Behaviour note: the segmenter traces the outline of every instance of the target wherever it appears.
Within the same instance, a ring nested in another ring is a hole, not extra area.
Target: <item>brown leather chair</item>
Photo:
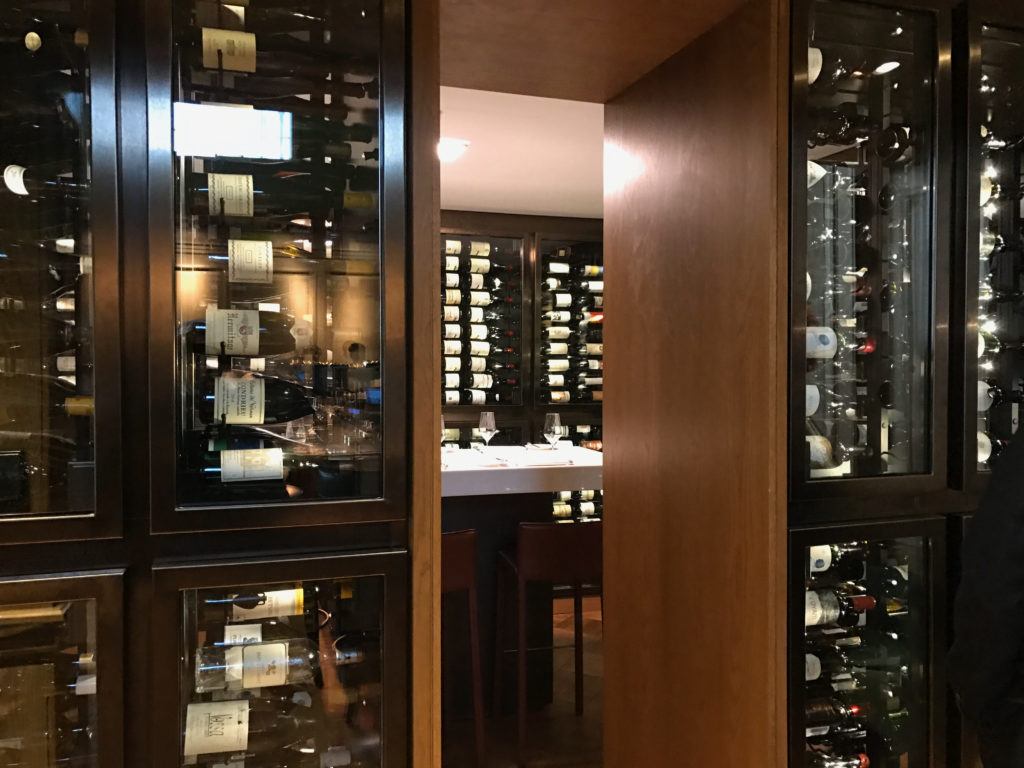
[[[442,534],[442,594],[465,592],[468,600],[469,632],[473,709],[476,755],[476,766],[482,768],[485,760],[485,733],[478,621],[478,605],[476,579],[477,567],[477,535],[474,529]]]
[[[525,754],[527,691],[527,640],[526,621],[527,611],[526,586],[530,581],[572,586],[574,590],[575,710],[577,715],[583,714],[583,640],[582,585],[600,586],[602,579],[602,522],[595,521],[579,523],[521,523],[518,528],[516,549],[512,552],[503,552],[499,558],[497,594],[497,630],[494,678],[494,697],[495,713],[499,712],[502,695],[501,663],[504,650],[503,627],[508,590],[514,589],[516,605],[517,707],[517,745],[520,765],[524,764]]]

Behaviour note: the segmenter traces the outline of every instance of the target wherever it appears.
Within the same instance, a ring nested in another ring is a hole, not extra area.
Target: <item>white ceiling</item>
[[[602,167],[603,143],[603,105],[598,104],[447,87],[441,87],[441,136],[470,140],[469,148],[458,161],[441,164],[441,208],[446,209],[595,218],[602,217],[603,184]]]

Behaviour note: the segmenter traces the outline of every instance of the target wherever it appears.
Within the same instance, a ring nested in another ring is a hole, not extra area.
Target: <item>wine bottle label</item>
[[[490,356],[491,346],[489,342],[477,341],[470,341],[470,356],[485,357]]]
[[[572,295],[568,293],[556,293],[554,296],[554,305],[557,307],[567,307],[572,305]]]
[[[489,292],[483,291],[470,291],[470,306],[489,306],[492,302],[492,298]]]
[[[266,598],[263,603],[252,608],[246,608],[236,605],[231,605],[231,622],[250,622],[258,619],[275,618],[286,616],[302,615],[304,608],[304,593],[302,588],[292,588],[294,589],[273,590],[260,593]]]
[[[475,340],[486,340],[488,336],[488,329],[486,325],[480,324],[470,324],[470,339]]]
[[[565,387],[565,377],[561,374],[548,374],[547,379],[547,383],[549,387],[556,388]]]
[[[218,422],[222,417],[227,424],[263,424],[265,416],[265,381],[261,378],[249,375],[239,376],[225,376],[215,378],[214,397],[214,417]]]
[[[228,240],[228,268],[229,282],[236,283],[269,284],[273,283],[273,244],[269,241],[239,240]]]
[[[444,368],[445,372],[457,372],[461,371],[462,365],[460,357],[452,357],[446,356],[444,359]]]
[[[209,355],[221,355],[223,343],[223,353],[229,356],[255,356],[259,354],[259,312],[255,310],[229,309],[220,309],[210,304],[206,310],[205,352]]]
[[[24,180],[26,168],[19,165],[10,164],[5,167],[3,175],[4,184],[12,193],[23,196],[30,195],[25,185]]]
[[[603,293],[603,281],[594,281],[592,280],[585,283],[585,287],[589,292],[594,293]]]
[[[59,312],[75,312],[75,297],[73,293],[69,293],[56,297],[54,304],[55,309]]]
[[[580,490],[580,496],[581,500],[588,501],[594,500],[595,496],[595,490]]]
[[[838,349],[838,339],[834,330],[827,327],[807,327],[806,332],[806,357],[814,359],[830,359],[836,356]]]
[[[238,482],[264,480],[283,480],[285,475],[283,450],[279,448],[225,450],[220,452],[221,470],[221,482]]]
[[[82,417],[94,415],[95,403],[93,396],[71,396],[64,399],[64,408],[66,413],[71,416]]]
[[[288,658],[288,643],[263,643],[238,646],[225,649],[225,677],[229,688],[240,686],[246,689],[279,686],[287,683]]]
[[[587,368],[590,370],[603,370],[603,360],[598,360],[591,359],[587,361]]]
[[[548,311],[547,316],[548,320],[553,323],[569,323],[571,320],[571,313],[568,311]]]
[[[375,205],[373,194],[369,192],[360,192],[344,191],[342,198],[343,207],[351,209],[372,209]]]
[[[445,390],[444,396],[445,398],[445,404],[450,405],[458,405],[460,401],[460,398],[458,390]]]
[[[485,357],[472,357],[470,360],[470,371],[475,373],[484,372],[486,371],[487,361]]]
[[[470,275],[470,289],[475,290],[479,290],[484,289],[484,274],[474,273]]]
[[[553,503],[553,517],[564,518],[572,517],[572,506],[563,502]]]
[[[570,265],[565,262],[548,262],[548,272],[552,274],[569,274],[570,270]]]
[[[214,216],[218,215],[248,217],[252,217],[254,213],[254,205],[253,182],[252,176],[245,174],[234,174],[208,173],[208,202],[210,214]]]
[[[838,598],[834,592],[824,590],[820,591],[806,591],[805,596],[805,626],[817,626],[835,623],[840,617],[840,606]]]
[[[472,376],[472,387],[475,389],[489,389],[493,387],[493,379],[491,375],[480,373],[474,373]]]
[[[458,273],[446,272],[445,275],[445,282],[446,288],[458,288],[460,285],[460,277]]]
[[[977,442],[977,460],[979,464],[987,463],[991,459],[993,451],[993,444],[991,438],[984,432],[978,431],[976,436]]]
[[[599,402],[603,401],[603,390],[595,390],[591,392],[592,401]]]
[[[592,297],[593,303],[594,308],[603,308],[604,304],[604,299],[603,295],[596,295]]]
[[[488,257],[491,251],[491,246],[490,242],[480,241],[471,241],[470,246],[470,256]],[[489,267],[489,261],[488,263],[488,269]]]
[[[484,323],[484,310],[480,307],[469,307],[469,319],[470,323]]]
[[[554,291],[562,287],[562,284],[560,280],[556,278],[545,278],[544,283],[545,287],[549,290]]]
[[[445,382],[444,387],[448,389],[457,389],[460,385],[460,376],[456,373],[446,373],[444,377]]]
[[[229,646],[250,644],[262,642],[262,624],[256,623],[250,624],[224,624],[224,645]]]
[[[588,265],[584,265],[582,272],[584,276],[591,277],[599,276],[603,275],[603,266]]]
[[[486,404],[486,393],[480,390],[469,390],[471,405],[482,405]]]
[[[462,241],[453,239],[445,239],[445,255],[459,255],[462,251]],[[458,270],[458,261],[456,258],[454,270]]]
[[[815,385],[805,385],[805,413],[806,417],[810,417],[816,413],[820,405],[820,393],[819,388]]]
[[[591,501],[581,501],[579,505],[580,514],[586,516],[594,515],[596,511],[595,504]]]
[[[806,441],[809,447],[810,459],[811,466],[819,468],[830,466],[832,459],[832,447],[830,442],[827,438],[817,435],[806,436]]]
[[[989,410],[993,404],[994,400],[993,388],[986,381],[979,381],[977,387],[977,409],[979,413],[983,413]]]
[[[603,355],[603,343],[588,343],[583,345],[585,354],[589,356],[596,356]]]
[[[74,373],[76,370],[76,357],[73,355],[61,355],[56,357],[56,367],[58,372],[63,373]]]
[[[445,340],[443,346],[444,355],[451,356],[457,356],[462,354],[462,341]]]
[[[822,545],[820,546],[813,546],[809,548],[809,570],[811,574],[824,572],[830,569],[832,564],[832,550],[830,545]]]
[[[189,704],[187,708],[184,739],[184,755],[191,756],[202,754],[246,751],[248,744],[249,703],[245,700],[240,701],[223,701]]]
[[[805,681],[814,681],[820,679],[822,671],[820,659],[814,654],[807,653],[805,656]]]
[[[562,342],[552,342],[547,345],[547,352],[549,356],[560,356],[569,355],[568,344]]]
[[[449,272],[458,272],[459,266],[459,261],[458,257],[454,256],[445,256],[445,270]]]
[[[462,329],[460,325],[456,323],[445,323],[444,328],[444,338],[449,339],[457,339],[461,337]]]
[[[593,428],[589,425],[579,425],[575,427],[575,431],[579,434],[590,434]]]
[[[569,402],[571,398],[569,391],[552,391],[550,396],[551,402],[556,403],[562,403]]]
[[[94,674],[83,674],[76,677],[74,687],[74,692],[76,696],[92,696],[97,694],[98,675]]]
[[[489,259],[483,258],[470,258],[470,273],[482,275],[489,273],[491,268],[491,263]]]
[[[559,491],[554,494],[556,500],[566,502],[571,500],[572,495],[572,491]]]
[[[446,322],[458,322],[461,317],[461,309],[457,306],[445,305],[443,309],[443,320]]]
[[[462,299],[462,294],[460,290],[454,289],[445,289],[445,304],[452,305],[460,304]]]
[[[563,358],[561,359],[549,359],[547,367],[549,371],[556,372],[564,372],[569,370],[570,366],[568,359]]]
[[[580,380],[582,384],[589,387],[598,387],[603,386],[603,377],[584,377]]]
[[[255,34],[230,30],[210,28],[202,28],[202,63],[204,68],[242,72],[255,73],[257,59],[256,38]]]
[[[551,326],[545,329],[545,333],[549,339],[560,340],[568,339],[571,334],[570,329],[566,326]]]

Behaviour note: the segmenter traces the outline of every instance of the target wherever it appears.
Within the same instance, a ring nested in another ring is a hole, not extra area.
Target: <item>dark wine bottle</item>
[[[223,761],[224,755],[248,757],[283,750],[296,752],[296,759],[314,739],[318,722],[313,714],[302,706],[291,707],[263,699],[252,698],[233,701],[199,702],[189,704],[186,711],[183,753],[201,765],[208,765]]]
[[[291,216],[312,210],[333,210],[337,212],[343,209],[372,209],[375,205],[374,196],[369,192],[333,190],[323,186],[318,187],[306,179],[286,179],[245,174],[214,174],[197,175],[201,180],[192,190],[190,211],[198,216],[251,218],[262,216],[284,215]]]
[[[292,334],[293,318],[284,314],[246,309],[220,309],[211,304],[207,308],[205,321],[197,321],[186,324],[183,329],[190,348],[196,354],[214,355],[225,354],[231,356],[270,356],[293,353],[296,349],[296,339]]]
[[[198,648],[195,653],[195,690],[198,694],[216,691],[313,684],[319,669],[319,656],[317,648],[305,638],[299,639],[294,638],[275,642],[266,641],[227,646],[206,646]]]
[[[309,392],[306,387],[288,380],[273,377],[250,374],[237,375],[232,373],[214,377],[206,380],[204,391],[197,398],[196,406],[198,414],[206,423],[245,424],[266,424],[283,423],[314,414],[314,409],[308,396]]]
[[[832,544],[811,546],[808,550],[809,566],[809,573],[812,578],[819,579],[823,578],[835,581],[854,581],[863,579],[865,575],[867,551],[865,546],[861,541],[852,543]]]
[[[875,598],[865,593],[863,589],[849,584],[843,584],[830,589],[808,590],[805,594],[805,627],[835,625],[842,627],[857,626],[865,620],[865,613],[875,608],[876,602]]]

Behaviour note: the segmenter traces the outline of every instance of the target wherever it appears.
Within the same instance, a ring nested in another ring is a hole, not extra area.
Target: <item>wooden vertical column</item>
[[[610,766],[780,768],[786,764],[786,570],[787,176],[788,22],[778,0],[753,0],[608,103],[606,113],[605,267],[606,271],[605,386],[605,762]]]

